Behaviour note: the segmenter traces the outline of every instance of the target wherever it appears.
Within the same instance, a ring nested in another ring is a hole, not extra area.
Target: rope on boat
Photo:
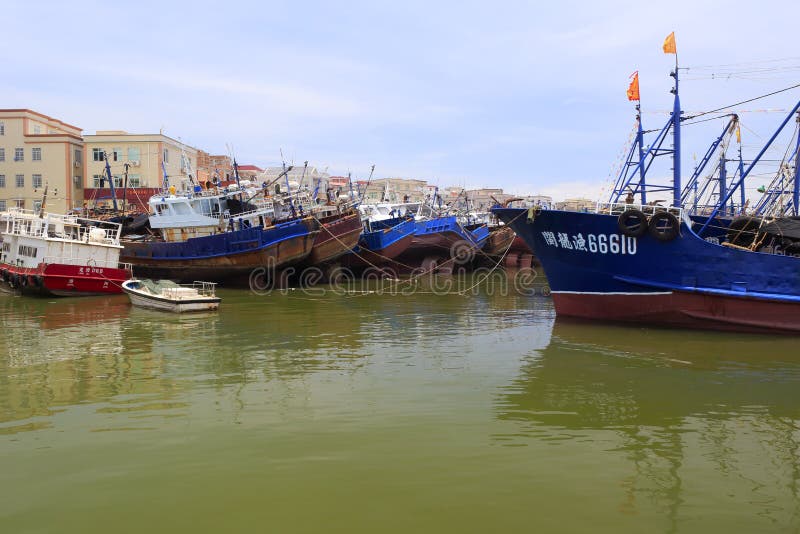
[[[460,295],[464,296],[470,291],[485,281],[502,263],[513,245],[513,239],[508,246],[500,258],[485,276],[480,280],[465,290],[457,292]],[[402,284],[406,284],[409,286],[423,276],[431,274],[434,270],[429,270],[415,274],[404,280],[397,279],[389,280],[390,284],[396,284],[395,289]],[[346,291],[347,295],[352,297],[373,294],[378,291],[373,290],[361,291]],[[383,270],[378,266],[373,264],[354,251],[353,253],[360,259],[372,267],[378,270]],[[413,272],[416,269],[376,253],[379,256],[409,269]],[[522,216],[527,215],[527,211],[522,211],[505,226],[508,226]],[[452,257],[436,267],[446,266],[448,263],[456,261],[457,258]],[[328,233],[341,244],[345,244],[329,230],[325,228]],[[421,294],[437,294],[434,292],[418,292]],[[480,251],[485,257],[490,258],[490,256]],[[312,213],[312,217],[319,221]]]

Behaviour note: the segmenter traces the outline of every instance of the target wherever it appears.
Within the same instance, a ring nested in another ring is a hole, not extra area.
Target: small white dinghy
[[[221,299],[215,295],[215,283],[198,281],[191,284],[184,284],[180,285],[168,280],[131,279],[122,284],[123,291],[129,296],[131,303],[135,306],[159,310],[175,312],[208,311],[217,310]]]

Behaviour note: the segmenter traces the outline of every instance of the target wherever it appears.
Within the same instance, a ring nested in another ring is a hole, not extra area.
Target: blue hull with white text
[[[767,332],[800,332],[800,258],[787,255],[756,252],[717,244],[700,238],[682,218],[679,233],[673,240],[661,241],[649,234],[634,238],[621,234],[616,214],[571,212],[554,210],[530,211],[523,209],[498,208],[493,211],[499,218],[514,229],[534,251],[541,262],[549,283],[557,313],[564,316],[698,328]]]

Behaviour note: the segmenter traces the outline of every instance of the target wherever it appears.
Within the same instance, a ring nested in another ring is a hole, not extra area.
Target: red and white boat
[[[17,293],[36,294],[51,296],[72,296],[122,293],[121,283],[131,278],[130,266],[119,264],[121,224],[66,215],[33,212],[28,210],[12,209],[0,214],[0,288]]]

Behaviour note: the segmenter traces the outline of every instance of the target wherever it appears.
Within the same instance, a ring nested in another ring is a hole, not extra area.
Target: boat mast
[[[673,204],[676,208],[681,206],[681,196],[682,192],[681,183],[681,147],[680,128],[681,114],[679,92],[679,74],[677,53],[675,53],[675,69],[671,74],[675,80],[675,85],[672,91],[674,95],[674,101],[672,115],[673,141]]]
[[[125,215],[127,200],[128,175],[129,164],[127,161],[124,165],[124,171],[123,194],[123,200],[122,215]]]
[[[643,132],[641,116],[641,99],[636,106],[636,113],[637,129],[636,144],[638,148],[639,162],[643,162],[645,154],[643,147]],[[644,205],[647,203],[646,194],[645,173],[645,169],[643,165],[638,165],[640,176],[639,186],[641,198],[641,204]]]
[[[107,152],[104,150],[103,155],[104,153],[105,167],[106,173],[110,188],[111,195],[114,211],[116,213],[118,212],[118,208],[114,181],[112,176]]]
[[[798,124],[796,145],[794,153],[795,165],[793,183],[793,195],[792,206],[794,215],[797,216],[800,214],[800,170],[800,113],[798,113],[796,120]]]

